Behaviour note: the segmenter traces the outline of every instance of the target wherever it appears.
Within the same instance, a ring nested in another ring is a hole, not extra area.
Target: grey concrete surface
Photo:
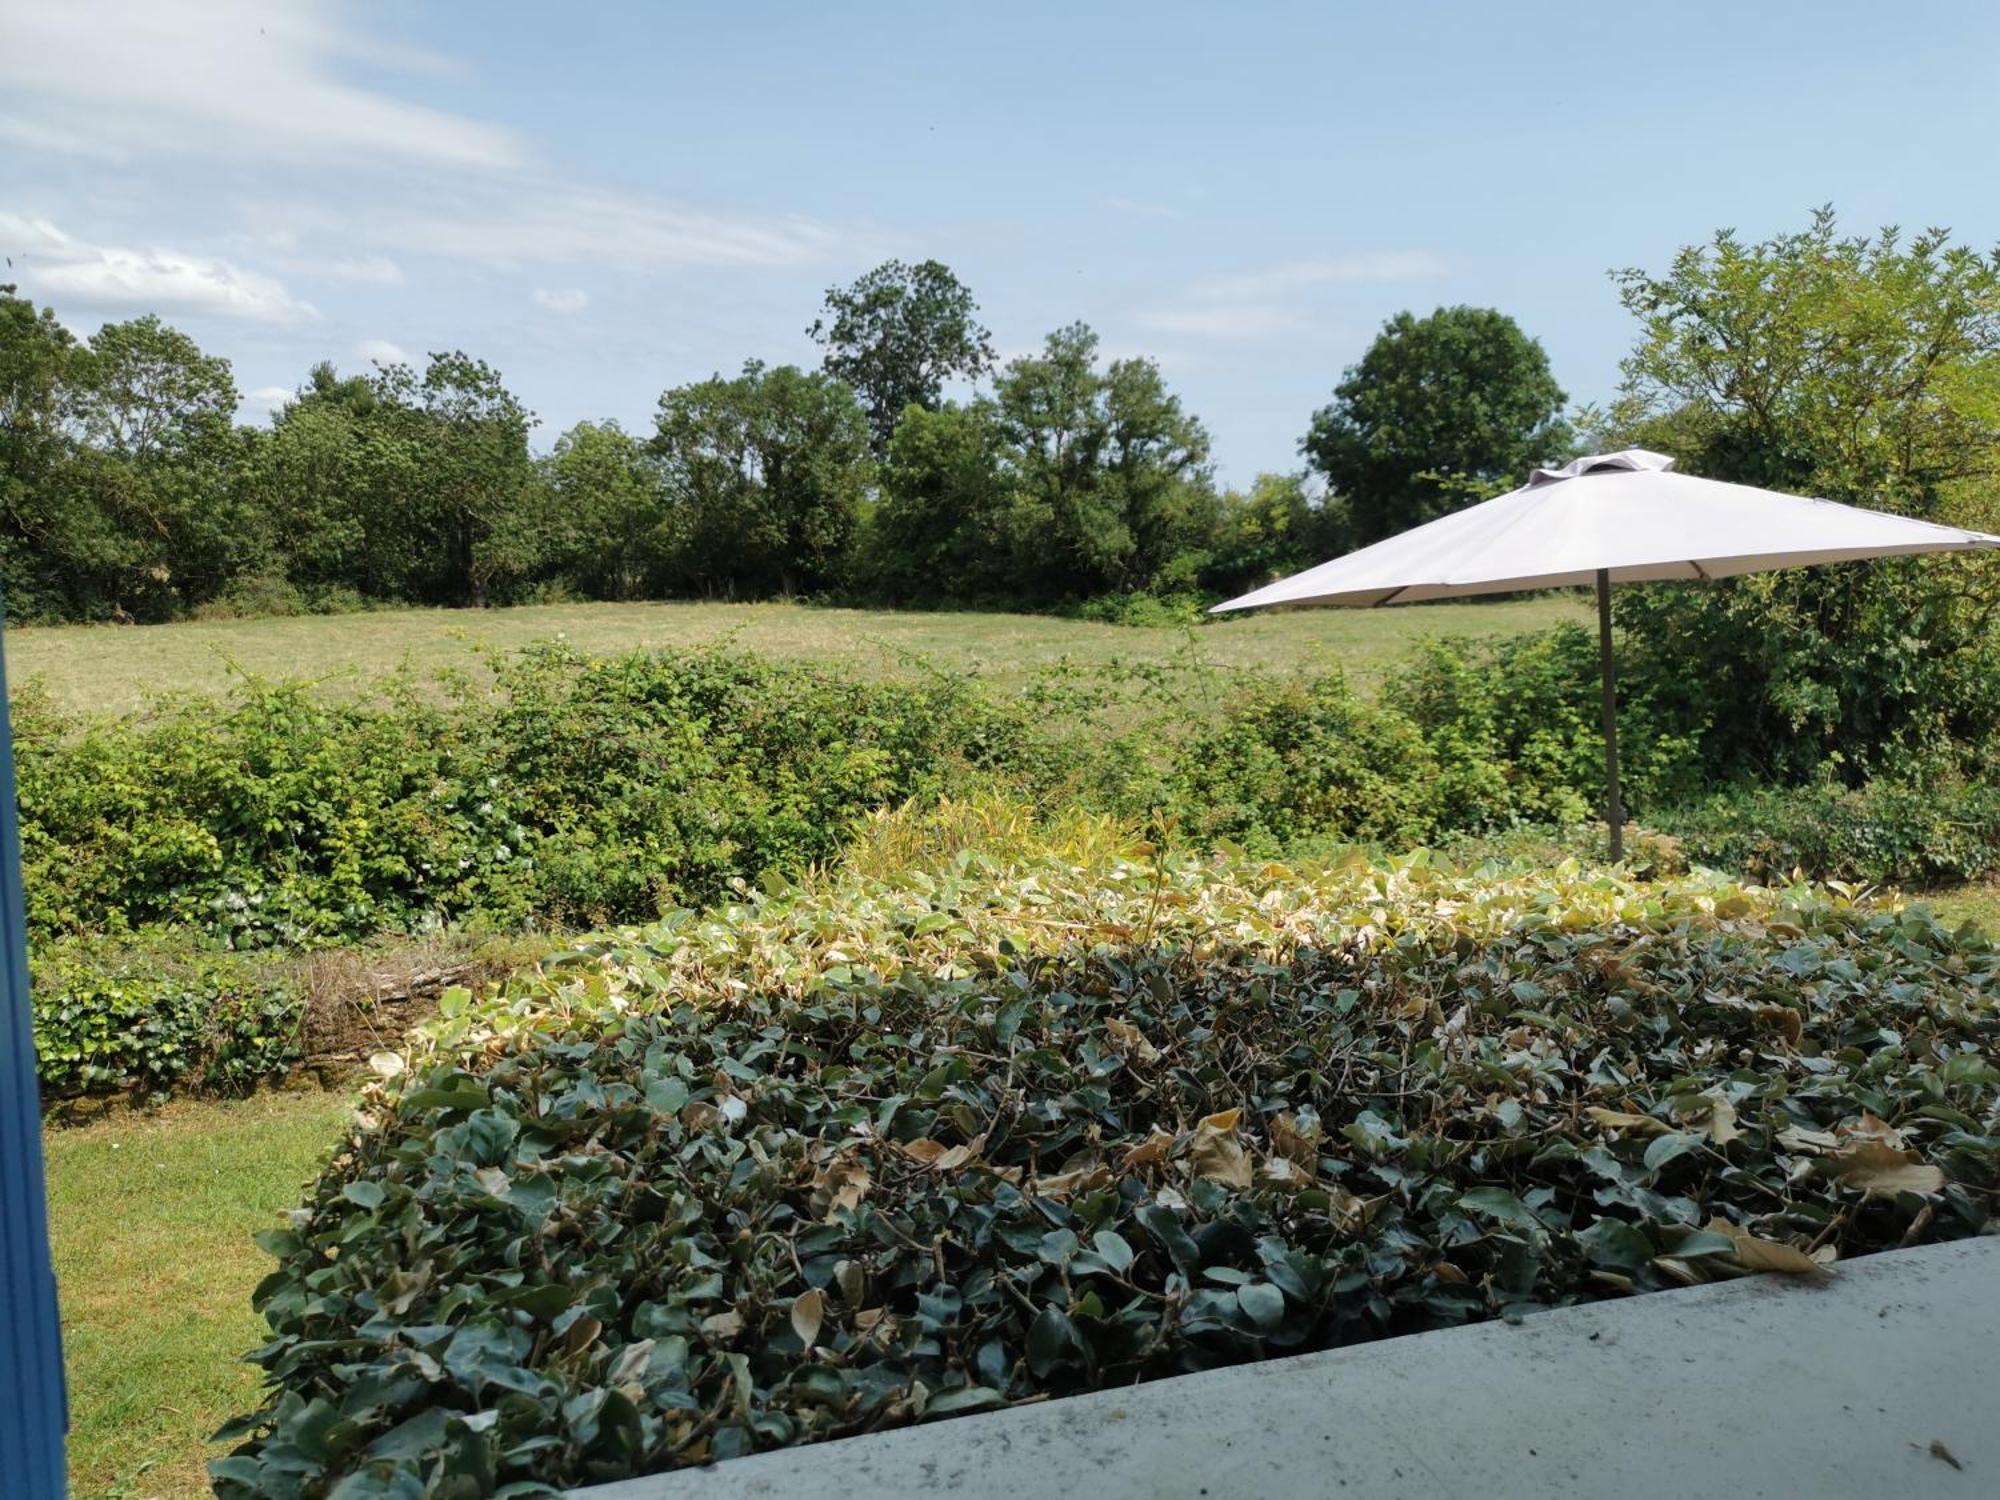
[[[1465,1497],[1478,1500],[1603,1496],[1624,1500],[1780,1497],[2000,1497],[2000,1237],[1857,1259],[1819,1287],[1765,1277],[1544,1313],[1517,1324],[1493,1323],[1251,1365],[779,1452],[580,1492],[595,1500],[876,1500],[1072,1496],[1080,1500],[1167,1500],[1171,1497]]]

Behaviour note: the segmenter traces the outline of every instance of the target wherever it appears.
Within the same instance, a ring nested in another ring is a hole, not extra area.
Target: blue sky
[[[2000,131],[2000,5],[1977,3],[1385,4],[376,4],[0,0],[0,243],[14,278],[78,329],[154,309],[230,359],[256,416],[324,356],[344,365],[456,346],[490,359],[542,418],[539,443],[585,416],[646,428],[659,391],[746,359],[811,362],[804,331],[825,289],[890,256],[943,258],[974,288],[1002,354],[1025,353],[1061,322],[1091,322],[1112,354],[1150,354],[1211,430],[1224,479],[1295,466],[1298,434],[1387,315],[1461,301],[1501,307],[1542,340],[1573,400],[1609,395],[1632,332],[1604,274],[1614,265],[1662,266],[1676,248],[1727,224],[1754,238],[1802,225],[1815,204],[1835,202],[1847,227],[1948,225],[1982,248],[2000,241],[1993,158]]]

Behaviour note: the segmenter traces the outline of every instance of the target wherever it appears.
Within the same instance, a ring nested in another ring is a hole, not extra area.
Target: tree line
[[[1412,365],[1479,361],[1439,391],[1499,379],[1511,402],[1475,433],[1439,414],[1404,447],[1422,456],[1399,478],[1370,435],[1379,376],[1364,360],[1304,439],[1307,466],[1230,490],[1215,482],[1208,432],[1147,358],[1103,359],[1096,333],[1080,322],[1051,332],[1038,352],[998,366],[972,294],[945,265],[889,262],[828,296],[809,332],[825,353],[819,369],[758,363],[663,392],[650,434],[585,420],[536,453],[533,417],[489,363],[458,350],[351,374],[320,363],[264,427],[239,423],[231,366],[155,316],[110,324],[78,340],[47,309],[0,287],[0,579],[12,621],[166,620],[197,612],[283,612],[387,603],[460,606],[561,599],[808,596],[895,605],[1059,607],[1107,595],[1228,593],[1423,518],[1445,498],[1509,480],[1552,439],[1562,398],[1540,348],[1501,313],[1460,307],[1394,321],[1370,355],[1384,379],[1409,380]]]
[[[1057,328],[1036,352],[999,365],[971,291],[943,264],[890,262],[829,293],[808,332],[823,352],[818,369],[750,363],[662,393],[650,433],[586,420],[535,451],[535,420],[490,364],[458,350],[346,375],[322,362],[265,426],[241,425],[230,364],[153,316],[73,337],[52,312],[0,286],[0,579],[10,620],[165,620],[200,611],[276,612],[388,603],[457,606],[568,599],[812,597],[891,605],[1059,608],[1113,595],[1224,596],[1508,489],[1535,463],[1635,441],[1674,453],[1689,470],[1932,515],[1989,513],[2000,430],[2000,262],[1932,233],[1842,238],[1826,209],[1804,231],[1748,246],[1726,232],[1683,251],[1666,272],[1613,275],[1640,334],[1615,402],[1570,413],[1541,346],[1501,311],[1463,306],[1394,316],[1305,427],[1298,468],[1231,489],[1216,483],[1208,432],[1148,358],[1105,359],[1088,325]]]

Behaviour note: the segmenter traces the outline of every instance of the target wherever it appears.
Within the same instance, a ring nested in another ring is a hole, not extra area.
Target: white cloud
[[[361,341],[355,348],[355,357],[369,363],[384,365],[406,364],[410,362],[409,356],[400,346],[386,339],[373,338]]]
[[[515,174],[466,174],[446,188],[430,181],[405,194],[383,193],[362,217],[338,212],[317,203],[267,201],[245,205],[256,238],[302,244],[343,240],[379,254],[509,269],[532,265],[567,265],[654,269],[686,265],[788,267],[861,259],[882,248],[880,238],[834,228],[802,217],[716,214],[660,198]]]
[[[297,393],[293,388],[282,386],[265,386],[246,393],[241,402],[242,408],[267,413],[274,412],[288,405],[296,399]]]
[[[1217,301],[1267,300],[1310,288],[1336,284],[1387,283],[1433,278],[1444,274],[1448,268],[1443,258],[1430,251],[1407,250],[1360,253],[1331,258],[1292,260],[1249,271],[1205,278],[1193,287],[1194,295]]]
[[[1156,331],[1213,339],[1251,339],[1268,337],[1305,326],[1310,320],[1310,294],[1333,286],[1423,280],[1446,274],[1448,264],[1435,253],[1420,249],[1361,253],[1329,258],[1286,261],[1251,270],[1205,277],[1190,285],[1176,305],[1142,314],[1140,322]]]
[[[435,75],[451,68],[447,61],[414,49],[384,46],[348,29],[321,0],[273,6],[248,0],[9,0],[0,6],[0,86],[20,118],[28,118],[45,149],[132,157],[181,153],[313,163],[387,159],[451,166],[508,167],[525,163],[529,153],[513,130],[401,100],[340,76],[356,62],[377,70]]]
[[[294,323],[319,317],[312,304],[295,299],[278,281],[225,260],[160,248],[134,248],[92,244],[72,238],[47,220],[0,212],[0,244],[14,260],[13,273],[26,290],[61,305],[64,312],[80,310],[216,317],[266,323]]]
[[[303,274],[315,275],[342,282],[375,285],[401,285],[405,278],[400,265],[385,256],[344,257],[328,260],[295,262],[290,266]]]
[[[560,173],[512,129],[420,103],[423,82],[460,66],[428,51],[383,43],[365,33],[369,13],[322,0],[272,6],[252,0],[0,0],[0,149],[55,175],[69,159],[66,187],[90,192],[93,231],[108,241],[134,238],[116,225],[159,222],[191,203],[212,223],[220,204],[234,204],[242,219],[215,248],[236,259],[151,269],[152,283],[191,282],[210,269],[238,282],[237,316],[280,316],[286,299],[273,275],[367,287],[399,284],[424,261],[505,273],[536,266],[554,290],[603,266],[651,271],[690,266],[785,268],[860,263],[883,252],[883,238],[788,215],[708,210],[638,190],[616,189]],[[214,306],[222,294],[189,288],[181,295]],[[79,210],[58,196],[56,217],[68,225]],[[114,165],[76,171],[79,156]],[[128,290],[149,278],[125,276]]]
[[[589,299],[585,290],[574,288],[557,289],[537,289],[533,294],[534,302],[543,309],[560,314],[571,314],[583,310],[588,304]]]

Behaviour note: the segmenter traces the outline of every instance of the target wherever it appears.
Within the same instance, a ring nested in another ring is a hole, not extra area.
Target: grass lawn
[[[155,1113],[122,1112],[84,1126],[50,1129],[45,1136],[53,1249],[59,1284],[71,1419],[69,1450],[72,1493],[81,1496],[181,1496],[207,1493],[203,1464],[216,1453],[206,1442],[219,1423],[254,1403],[260,1373],[239,1358],[263,1341],[264,1330],[248,1304],[251,1290],[273,1265],[248,1237],[299,1201],[300,1189],[330,1144],[349,1103],[339,1094],[266,1094],[249,1100],[180,1102]]]
[[[1328,609],[1229,620],[1189,630],[1123,627],[1019,614],[861,611],[782,604],[647,603],[540,606],[498,610],[396,610],[332,616],[127,626],[13,628],[6,633],[7,673],[16,684],[40,675],[57,702],[73,708],[122,713],[142,706],[148,694],[168,689],[219,690],[233,666],[264,676],[303,676],[324,680],[331,692],[407,662],[420,669],[476,665],[475,646],[515,647],[561,635],[587,653],[697,645],[725,640],[778,655],[842,661],[883,674],[905,670],[912,657],[979,671],[1005,683],[1066,657],[1085,662],[1170,660],[1194,638],[1204,659],[1222,667],[1323,668],[1339,662],[1358,685],[1372,683],[1419,635],[1505,635],[1588,616],[1580,597],[1546,596],[1522,600],[1421,605],[1372,611]]]
[[[1941,917],[1949,921],[1973,920],[1981,924],[1990,935],[2000,938],[2000,883],[1979,883],[1966,885],[1924,895],[1919,898],[1928,901]]]

